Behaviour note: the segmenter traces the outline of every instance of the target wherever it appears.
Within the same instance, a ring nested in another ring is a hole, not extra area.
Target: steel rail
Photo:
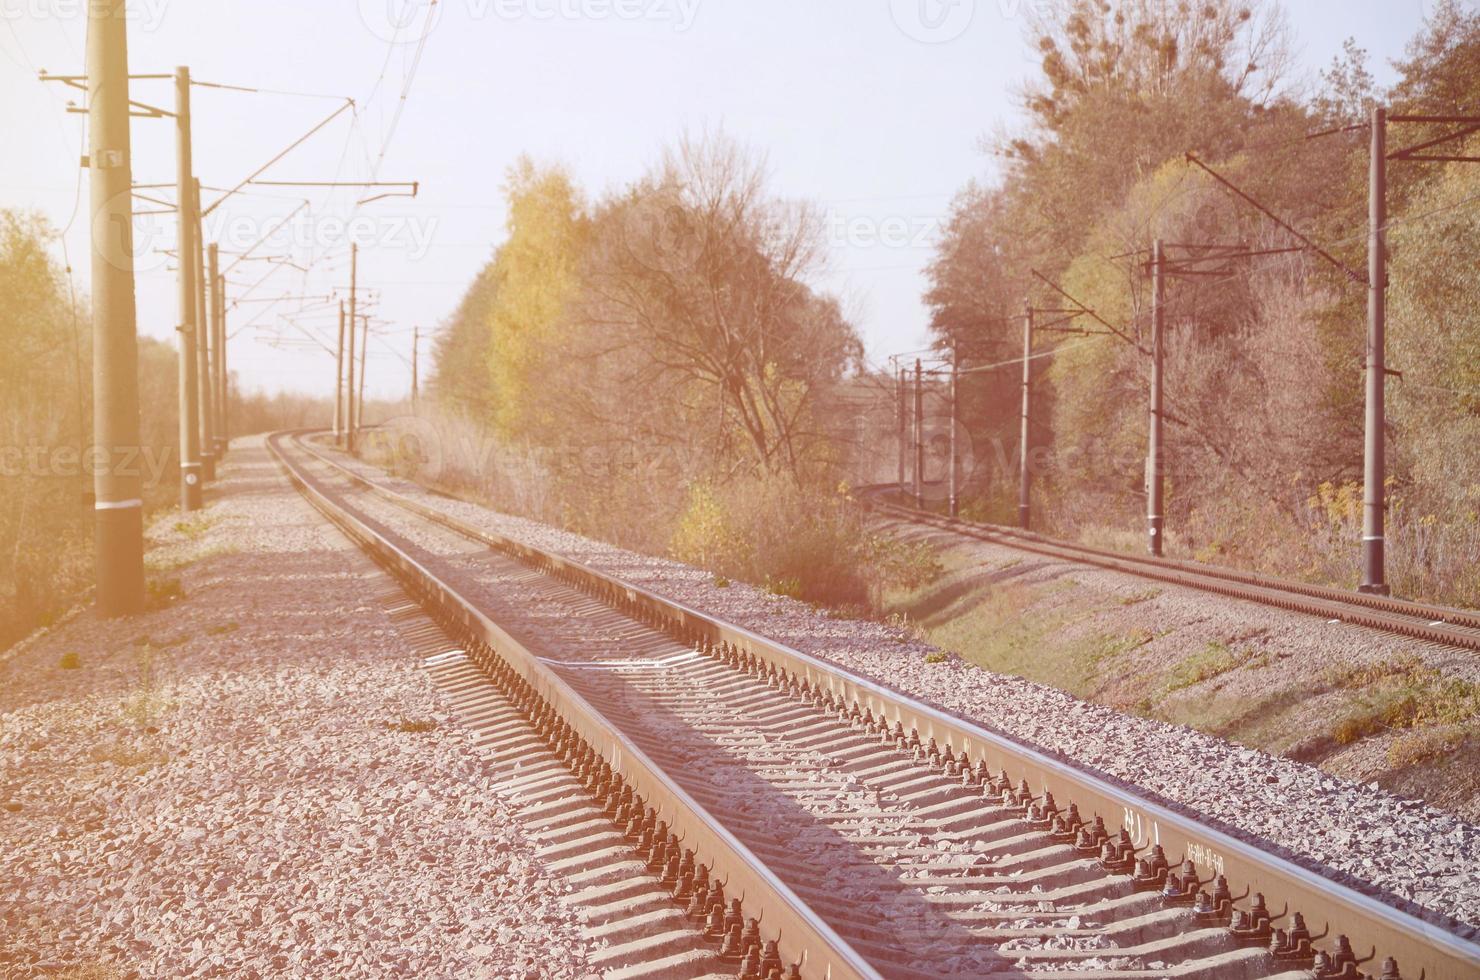
[[[699,862],[708,863],[715,875],[725,877],[727,893],[740,898],[748,913],[760,919],[766,933],[775,933],[780,954],[787,963],[800,964],[805,976],[841,980],[876,980],[880,975],[775,874],[649,758],[645,753],[530,651],[426,567],[330,498],[284,452],[279,442],[300,430],[269,435],[266,444],[290,481],[316,509],[402,582],[421,603],[435,607],[460,631],[487,644],[605,759],[633,790],[657,810]],[[298,443],[306,452],[324,459],[316,450]]]
[[[1138,793],[980,725],[770,639],[562,556],[461,521],[350,469],[316,449],[300,442],[303,449],[371,492],[460,535],[521,558],[537,568],[586,587],[610,601],[621,601],[691,641],[732,645],[759,658],[819,692],[854,704],[952,750],[959,756],[983,759],[1017,785],[1025,781],[1036,801],[1051,793],[1057,805],[1073,801],[1083,813],[1128,831],[1138,851],[1159,843],[1167,852],[1190,860],[1209,877],[1222,873],[1242,902],[1257,893],[1284,910],[1275,922],[1301,912],[1317,938],[1344,934],[1379,958],[1394,957],[1406,977],[1428,980],[1469,980],[1480,975],[1480,945],[1446,925],[1428,921]]]
[[[1052,538],[1017,528],[966,521],[915,509],[877,499],[894,484],[864,486],[856,490],[865,506],[908,522],[932,526],[1007,547],[1119,571],[1172,584],[1186,585],[1228,596],[1470,650],[1480,650],[1480,612],[1430,605],[1388,596],[1350,592],[1326,586],[1283,580],[1259,574],[1183,560],[1114,552]]]

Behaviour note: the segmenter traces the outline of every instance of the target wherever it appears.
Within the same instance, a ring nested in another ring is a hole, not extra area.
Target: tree
[[[553,438],[546,430],[558,426],[558,402],[549,383],[552,373],[558,373],[566,310],[579,285],[577,274],[584,242],[584,224],[579,197],[568,175],[558,167],[539,169],[526,157],[511,168],[505,188],[509,204],[508,237],[497,251],[489,277],[497,284],[488,307],[490,336],[488,364],[491,373],[494,429],[506,438],[522,438],[546,445]]]
[[[820,461],[826,439],[814,413],[817,395],[861,360],[862,346],[834,299],[813,293],[805,279],[818,268],[820,243],[816,216],[810,209],[767,198],[762,163],[723,136],[682,140],[642,182],[604,207],[586,274],[582,312],[603,339],[602,354],[628,365],[627,388],[667,401],[676,415],[674,434],[709,431],[709,463],[721,471],[746,465],[803,478]]]

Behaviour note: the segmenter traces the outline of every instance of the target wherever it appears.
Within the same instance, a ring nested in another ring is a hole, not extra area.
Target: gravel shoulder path
[[[708,572],[675,561],[631,552],[565,531],[434,493],[355,460],[347,464],[451,515],[563,555],[825,659],[1145,792],[1173,807],[1215,818],[1236,834],[1259,841],[1308,866],[1335,869],[1350,884],[1427,915],[1456,920],[1470,936],[1480,936],[1480,828],[1438,808],[1327,774],[1312,766],[1239,746],[1194,730],[1084,701],[1053,687],[986,670],[952,656],[927,664],[935,649],[903,629],[873,621],[834,618],[810,606],[739,583],[719,588]]]
[[[273,465],[260,438],[238,439],[206,509],[188,521],[170,514],[151,526],[148,556],[158,609],[110,623],[85,612],[26,642],[0,665],[0,977],[251,976],[581,977],[591,974],[575,914],[558,900],[568,887],[542,867],[511,803],[495,793],[482,761],[386,612],[391,581],[304,503]]]

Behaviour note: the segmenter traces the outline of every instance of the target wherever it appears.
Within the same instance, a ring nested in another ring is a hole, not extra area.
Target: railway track
[[[515,788],[549,810],[563,868],[605,867],[591,899],[642,892],[641,915],[608,903],[627,949],[637,953],[645,924],[677,945],[703,943],[710,953],[672,961],[670,975],[893,977],[1048,975],[1087,977],[1469,977],[1480,975],[1480,946],[1010,740],[788,648],[567,560],[461,522],[339,465],[298,436],[278,435],[268,445],[307,498],[394,574],[458,647],[436,655],[432,668],[494,724]],[[620,943],[603,966],[624,970]],[[653,882],[668,898],[653,904]]]
[[[972,522],[900,505],[882,499],[897,488],[888,484],[860,487],[860,498],[874,511],[908,523],[932,527],[1022,551],[1123,572],[1153,580],[1190,587],[1320,617],[1466,649],[1480,650],[1480,612],[1428,605],[1401,599],[1277,579],[1263,575],[1188,561],[1104,550],[1051,538],[1017,528]]]

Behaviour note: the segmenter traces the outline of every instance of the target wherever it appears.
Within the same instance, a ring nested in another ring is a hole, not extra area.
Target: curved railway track
[[[884,497],[898,489],[892,484],[864,486],[858,490],[866,505],[877,512],[905,522],[937,528],[1017,550],[1105,568],[1171,584],[1184,585],[1227,596],[1433,642],[1480,651],[1480,612],[1428,605],[1401,599],[1278,579],[1253,573],[1188,561],[1104,550],[1051,538],[1017,528],[966,521],[885,501]]]
[[[712,956],[675,961],[670,975],[701,975],[719,968],[744,978],[1056,975],[1082,977],[1469,977],[1480,975],[1480,946],[1015,742],[786,647],[563,558],[462,522],[347,469],[296,436],[278,434],[268,443],[291,479],[317,508],[378,559],[458,644],[432,664],[456,690],[491,709],[514,787],[551,812],[562,867],[631,866],[645,882],[586,882],[592,900],[655,884],[670,895],[667,908],[645,906],[651,928],[709,944]],[[635,951],[642,923],[627,915],[618,925]],[[620,951],[604,965],[619,972]]]

